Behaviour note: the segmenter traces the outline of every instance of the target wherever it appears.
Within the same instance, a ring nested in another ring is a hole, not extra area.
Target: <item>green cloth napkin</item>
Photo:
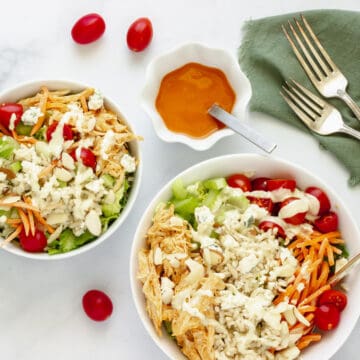
[[[319,95],[311,83],[294,54],[281,29],[281,25],[295,17],[299,18],[299,13],[265,18],[247,22],[244,27],[244,37],[239,52],[239,61],[243,70],[247,75],[252,85],[253,95],[250,104],[250,110],[266,113],[315,136],[323,148],[331,152],[350,172],[349,184],[353,186],[360,183],[360,141],[341,134],[323,136],[312,133],[292,112],[279,93],[284,80],[293,78]],[[340,10],[318,10],[303,12],[319,39],[331,57],[349,81],[348,92],[356,102],[360,104],[360,13]],[[341,112],[346,123],[355,129],[360,130],[360,123],[342,101],[337,99],[328,99],[328,101],[337,107]],[[301,145],[294,140],[294,145],[302,152]]]

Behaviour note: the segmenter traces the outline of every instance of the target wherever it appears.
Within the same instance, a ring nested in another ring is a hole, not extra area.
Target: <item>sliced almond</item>
[[[224,257],[222,253],[221,252],[209,247],[205,247],[207,248],[202,249],[202,255],[205,263],[209,266],[215,266],[221,263],[224,259]]]
[[[63,224],[68,221],[68,215],[64,213],[53,213],[49,215],[46,220],[49,225],[54,225]]]
[[[99,236],[101,233],[101,223],[100,218],[97,213],[93,210],[91,210],[87,215],[85,219],[85,224],[90,233],[96,236]]]
[[[65,168],[70,170],[74,170],[75,168],[75,164],[73,158],[67,153],[63,152],[62,155],[62,163]]]
[[[54,173],[54,174],[58,180],[66,182],[70,181],[73,177],[73,175],[68,171],[62,168],[55,168]]]
[[[287,309],[283,314],[287,323],[291,326],[295,325],[296,321],[297,323],[297,318],[295,316],[293,309]]]

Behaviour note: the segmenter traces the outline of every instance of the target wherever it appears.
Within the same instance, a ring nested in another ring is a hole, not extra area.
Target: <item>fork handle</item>
[[[343,124],[341,128],[340,127],[339,132],[344,133],[353,137],[360,140],[360,131],[355,130],[347,125],[345,124]]]
[[[347,92],[342,90],[338,90],[337,93],[339,98],[344,101],[347,105],[352,111],[358,120],[360,121],[360,108],[357,104],[350,96]]]

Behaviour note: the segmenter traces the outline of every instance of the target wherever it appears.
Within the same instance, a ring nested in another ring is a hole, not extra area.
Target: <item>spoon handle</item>
[[[349,274],[350,271],[360,263],[360,253],[355,256],[345,265],[328,280],[328,284],[330,285],[334,285],[338,282],[344,277]]]

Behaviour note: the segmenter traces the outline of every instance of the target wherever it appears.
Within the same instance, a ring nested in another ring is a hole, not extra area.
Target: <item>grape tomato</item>
[[[102,36],[105,31],[106,26],[104,19],[100,15],[95,13],[91,13],[84,16],[77,20],[72,29],[71,34],[74,41],[79,44],[88,44],[93,42],[97,40]]]
[[[34,235],[30,233],[26,235],[25,230],[22,230],[19,235],[19,239],[21,247],[26,251],[29,252],[43,252],[45,248],[47,245],[47,240],[45,235],[41,230],[37,229],[36,228]]]
[[[336,306],[332,304],[323,304],[318,307],[315,311],[315,324],[320,330],[327,331],[335,329],[338,325],[340,320],[340,313]]]
[[[113,305],[111,300],[109,296],[103,292],[99,290],[90,290],[83,296],[82,301],[83,309],[89,318],[95,321],[103,321],[110,317],[113,311]]]
[[[340,312],[343,311],[347,304],[347,296],[342,292],[337,290],[331,289],[326,291],[319,297],[318,304],[320,305],[327,304],[331,304],[335,306]]]
[[[236,188],[240,188],[243,192],[252,191],[251,183],[249,178],[246,176],[242,174],[233,174],[226,179],[227,183],[230,187]]]
[[[17,126],[20,121],[21,117],[23,113],[23,108],[21,104],[13,103],[4,103],[0,105],[0,123],[5,129],[9,130],[10,126],[11,118],[14,113],[15,119],[13,122],[14,128]]]
[[[139,52],[144,50],[150,43],[152,39],[153,34],[153,30],[151,21],[147,18],[139,18],[132,23],[129,28],[127,34],[127,44],[129,49],[135,52]]]

